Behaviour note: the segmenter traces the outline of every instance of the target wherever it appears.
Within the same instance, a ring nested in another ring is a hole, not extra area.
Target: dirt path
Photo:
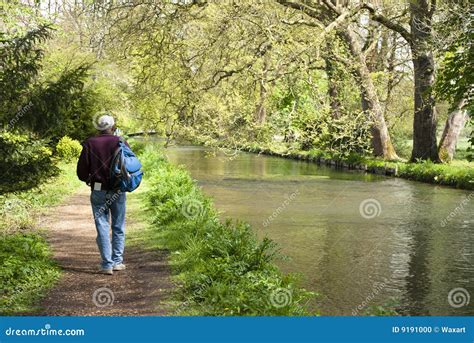
[[[132,247],[125,247],[124,262],[128,269],[116,272],[111,276],[97,273],[100,257],[95,241],[96,233],[92,218],[92,213],[89,200],[90,191],[84,187],[79,192],[72,196],[63,204],[52,209],[47,217],[42,220],[43,226],[48,228],[48,238],[56,260],[64,271],[62,277],[57,284],[41,302],[39,315],[110,316],[145,315],[166,315],[170,312],[161,303],[170,294],[171,284],[169,277],[170,273],[166,252],[157,250],[149,251]],[[129,233],[138,224],[128,218],[126,229]]]

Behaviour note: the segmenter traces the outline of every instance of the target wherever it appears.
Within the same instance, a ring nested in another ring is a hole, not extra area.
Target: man
[[[114,135],[115,127],[115,122],[112,116],[108,115],[104,115],[99,118],[96,126],[99,131],[99,134],[86,140],[83,144],[83,149],[79,158],[77,169],[77,175],[80,180],[86,182],[91,188],[91,195],[90,197],[95,224],[97,231],[97,242],[102,260],[100,268],[100,273],[109,275],[113,275],[113,271],[120,271],[126,268],[123,262],[123,257],[125,238],[125,222],[126,200],[125,192],[115,191],[110,187],[110,172],[109,172],[111,161],[117,148],[120,137]],[[110,236],[109,212],[111,216],[112,240]]]

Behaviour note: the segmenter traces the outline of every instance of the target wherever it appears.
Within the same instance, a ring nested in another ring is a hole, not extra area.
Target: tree
[[[451,102],[451,111],[447,119],[439,147],[440,158],[445,161],[449,161],[453,159],[458,138],[468,119],[468,112],[472,113],[473,107],[472,95],[474,80],[474,64],[472,60],[472,42],[474,26],[474,21],[469,10],[468,2],[460,1],[456,4],[450,4],[448,8],[443,8],[441,12],[442,18],[436,26],[437,35],[436,40],[440,47],[442,57],[441,65],[436,82],[435,89],[438,97]],[[471,143],[474,143],[474,135],[471,131]]]
[[[40,46],[40,44],[51,37],[51,30],[50,26],[44,25],[27,32],[24,36],[16,37],[7,37],[5,33],[0,32],[0,98],[2,102],[0,106],[0,117],[4,123],[15,119],[21,109],[27,106],[31,99],[28,98],[28,94],[31,90],[32,84],[41,69],[41,62],[44,55],[44,51]]]
[[[467,112],[465,108],[467,102],[464,98],[457,103],[448,115],[440,142],[439,149],[439,155],[441,159],[446,162],[451,161],[454,157],[455,152],[457,143],[459,136],[467,121],[468,117]]]
[[[282,5],[300,11],[324,25],[327,31],[334,29],[341,40],[346,43],[351,54],[352,60],[346,62],[353,72],[358,81],[361,90],[362,104],[363,108],[374,123],[371,130],[373,153],[377,156],[381,156],[387,160],[399,159],[392,144],[387,125],[384,116],[384,112],[374,84],[371,78],[370,71],[367,65],[364,52],[356,32],[351,23],[344,23],[345,20],[354,16],[359,8],[342,7],[328,0],[320,2],[276,0]]]
[[[410,31],[406,28],[398,21],[381,14],[378,8],[366,3],[362,5],[362,9],[367,9],[371,15],[372,20],[376,21],[401,35],[409,44],[411,49],[414,75],[414,101],[413,148],[411,158],[412,161],[429,159],[435,162],[439,161],[437,145],[436,132],[437,121],[435,107],[435,101],[432,90],[435,78],[435,67],[432,44],[433,36],[433,28],[432,26],[433,16],[436,10],[436,0],[410,0],[408,11],[410,15],[409,23]]]

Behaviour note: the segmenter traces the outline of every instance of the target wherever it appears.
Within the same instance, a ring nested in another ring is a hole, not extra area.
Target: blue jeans
[[[126,192],[102,191],[97,191],[93,190],[91,194],[91,202],[94,219],[97,232],[97,237],[96,241],[101,255],[102,260],[101,267],[105,269],[110,269],[114,266],[123,262],[123,256],[125,241],[125,223],[126,201]],[[110,238],[110,217],[111,215],[112,241]]]

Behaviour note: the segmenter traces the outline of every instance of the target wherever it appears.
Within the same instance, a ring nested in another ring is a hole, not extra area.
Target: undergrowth
[[[312,293],[298,287],[295,275],[283,275],[274,262],[279,253],[276,245],[269,239],[258,240],[248,224],[229,220],[221,221],[209,197],[205,196],[185,169],[171,165],[158,151],[146,150],[142,157],[147,183],[147,189],[144,198],[153,234],[153,245],[158,239],[160,245],[170,250],[170,261],[177,275],[178,295],[180,302],[185,305],[179,310],[179,314],[211,315],[307,315],[305,306]]]

